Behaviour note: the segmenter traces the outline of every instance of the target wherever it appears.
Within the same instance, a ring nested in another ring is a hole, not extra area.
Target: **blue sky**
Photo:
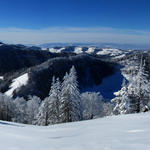
[[[10,43],[32,43],[37,44],[51,42],[108,42],[119,43],[148,44],[150,40],[150,10],[149,8],[150,4],[150,0],[0,0],[0,40]]]

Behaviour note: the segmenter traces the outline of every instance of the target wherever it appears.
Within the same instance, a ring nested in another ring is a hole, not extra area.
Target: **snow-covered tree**
[[[60,91],[61,85],[59,79],[60,78],[57,78],[56,82],[54,77],[53,76],[53,80],[51,88],[48,99],[49,99],[50,102],[49,107],[49,111],[50,115],[49,116],[49,120],[50,124],[54,124],[59,123],[60,118],[59,117],[59,112],[60,96]]]
[[[86,93],[82,93],[81,98],[83,110],[83,118],[84,120],[91,119],[99,117],[102,117],[103,109],[103,101],[102,103],[103,97],[99,94],[101,93],[91,92],[84,92]]]
[[[130,104],[130,108],[131,112],[138,112],[136,113],[143,111],[144,111],[145,107],[147,107],[148,104],[150,100],[150,83],[148,79],[148,74],[145,70],[145,61],[144,63],[141,57],[141,61],[139,69],[137,73],[137,75],[132,77],[132,81],[131,79],[129,85],[128,89],[130,96],[131,99]]]
[[[13,121],[16,122],[23,123],[27,123],[27,117],[26,112],[27,104],[26,100],[22,97],[17,97],[14,101],[14,108],[15,106],[14,111],[14,116]]]
[[[38,115],[37,113],[36,119],[34,123],[34,124],[46,126],[49,125],[48,119],[49,115],[49,107],[48,109],[49,103],[47,96],[44,100],[43,102],[42,100],[41,106],[40,104]]]
[[[103,109],[102,116],[104,117],[105,116],[109,116],[113,114],[113,104],[110,102],[103,102]]]
[[[138,66],[132,70],[130,75],[128,77],[129,82],[128,86],[125,84],[124,83],[121,89],[121,90],[115,93],[116,97],[111,101],[115,103],[114,111],[114,114],[119,114],[132,113],[136,113],[145,111],[149,109],[150,93],[150,83],[148,79],[148,74],[145,70],[145,63],[143,60],[143,58],[141,58],[141,62],[137,63],[139,62],[137,60],[136,64],[140,65]]]
[[[75,67],[74,69],[74,65],[70,70],[69,76],[67,72],[65,76],[64,75],[64,80],[63,80],[61,92],[60,105],[60,118],[61,122],[70,122],[82,120],[82,113],[81,102],[80,93],[78,87],[77,77]]]
[[[29,124],[33,124],[35,120],[35,118],[39,110],[40,102],[41,104],[41,99],[39,97],[35,96],[29,96],[29,100],[27,102],[26,114],[27,116],[27,123]]]
[[[2,120],[11,121],[14,114],[13,111],[14,110],[13,107],[13,100],[7,96],[3,94],[0,93],[0,120]]]
[[[52,81],[51,88],[51,89],[49,93],[49,96],[45,98],[41,105],[39,109],[39,112],[36,118],[37,118],[36,123],[36,124],[41,125],[47,125],[52,124],[59,123],[59,109],[60,93],[60,87],[61,85],[59,79],[56,80],[56,82],[54,76]]]
[[[122,87],[120,91],[114,93],[115,97],[116,96],[113,100],[112,98],[112,101],[114,104],[115,105],[113,110],[113,114],[117,115],[118,114],[124,114],[129,113],[129,103],[130,101],[128,91],[127,85],[125,80],[124,78],[122,85]]]

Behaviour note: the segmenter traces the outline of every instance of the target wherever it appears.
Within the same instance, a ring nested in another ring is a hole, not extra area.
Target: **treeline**
[[[124,78],[123,82],[122,87],[120,90],[120,91],[114,93],[116,97],[113,99],[112,100],[112,101],[114,104],[113,114],[125,114],[134,113],[145,112],[149,110],[150,106],[150,85],[149,74],[146,70],[146,64],[144,59],[143,61],[143,57],[141,57],[141,61],[139,62],[138,63],[139,59],[137,56],[134,56],[133,61],[131,62],[128,61],[128,63],[126,66],[123,71],[124,72],[127,79],[128,79],[128,83]]]
[[[18,97],[14,99],[6,96],[7,95],[1,94],[0,95],[0,119],[3,120],[12,121],[22,123],[41,125],[48,125],[52,124],[70,122],[91,119],[108,115],[110,115],[112,111],[112,104],[104,102],[104,100],[100,93],[90,92],[83,93],[81,94],[78,87],[77,76],[75,68],[74,69],[74,65],[70,70],[64,77],[62,83],[60,81],[58,77],[56,80],[54,76],[53,79],[48,97],[46,97],[42,102],[39,97],[35,96],[29,96],[27,101],[23,98]]]
[[[42,102],[38,96],[29,96],[27,101],[23,97],[18,97],[14,99],[7,96],[3,94],[0,94],[0,120],[4,120],[17,122],[22,123],[38,125],[48,125],[62,123],[78,121],[85,120],[107,116],[111,115],[126,114],[144,112],[148,111],[150,107],[150,84],[149,77],[148,73],[145,68],[146,68],[145,61],[141,59],[140,63],[135,61],[140,59],[136,58],[131,65],[131,62],[127,62],[124,72],[128,81],[128,83],[124,78],[123,82],[122,87],[119,91],[114,93],[116,97],[109,102],[105,102],[104,98],[102,97],[100,93],[90,92],[80,93],[77,79],[77,75],[74,65],[70,70],[64,77],[62,82],[57,78],[53,77],[49,94]]]

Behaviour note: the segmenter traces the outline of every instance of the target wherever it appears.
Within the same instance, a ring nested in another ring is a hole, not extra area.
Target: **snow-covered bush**
[[[84,120],[91,119],[99,117],[102,117],[103,109],[103,101],[102,103],[103,97],[99,94],[101,93],[91,92],[84,92],[86,93],[82,93],[81,98],[83,110],[83,118]]]

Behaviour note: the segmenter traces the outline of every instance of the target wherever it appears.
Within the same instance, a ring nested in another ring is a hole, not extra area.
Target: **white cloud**
[[[0,28],[0,40],[5,42],[8,43],[12,43],[33,44],[39,44],[53,42],[109,42],[115,43],[142,44],[149,44],[150,42],[150,31],[135,30],[129,29],[118,29],[114,28],[98,27],[80,28],[82,27],[49,27],[51,28],[37,29],[31,29],[11,28]]]

